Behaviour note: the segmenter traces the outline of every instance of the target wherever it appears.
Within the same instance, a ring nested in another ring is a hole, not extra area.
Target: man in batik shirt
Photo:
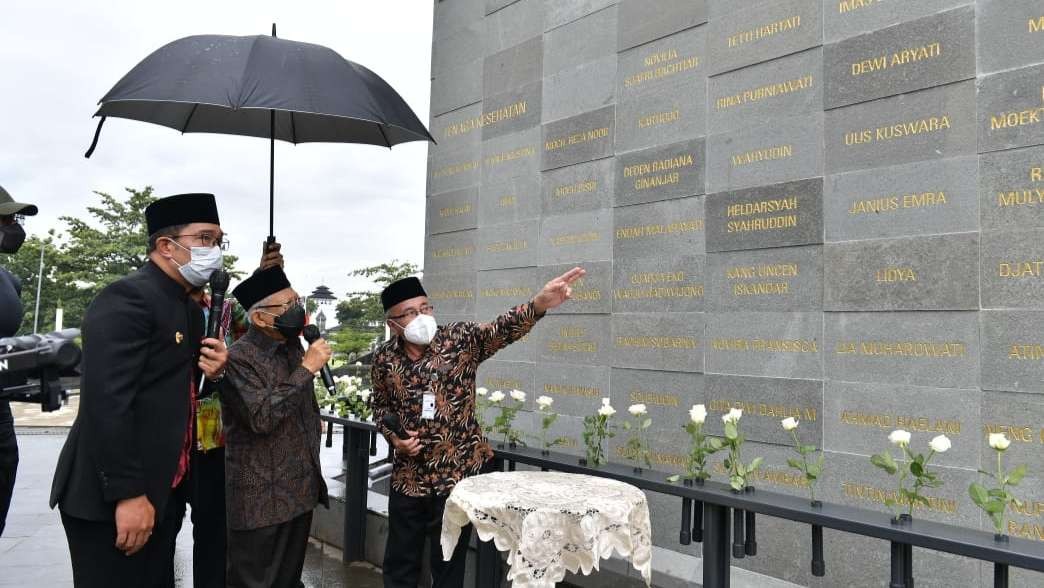
[[[385,588],[416,588],[419,580],[424,541],[429,540],[433,588],[460,588],[463,582],[470,527],[464,529],[451,560],[444,563],[439,538],[445,499],[459,480],[480,472],[494,454],[475,417],[475,383],[477,367],[500,349],[526,335],[539,318],[571,297],[571,284],[586,273],[583,269],[575,268],[547,283],[531,301],[514,308],[489,323],[460,322],[436,327],[432,307],[418,278],[407,278],[390,284],[380,296],[393,337],[375,352],[372,369],[374,417],[378,428],[394,449],[394,465],[389,504],[389,531],[383,567]],[[387,428],[383,421],[385,414],[396,414],[403,427],[404,439]]]

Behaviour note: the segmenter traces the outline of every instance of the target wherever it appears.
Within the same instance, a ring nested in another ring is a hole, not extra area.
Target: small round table
[[[482,541],[493,540],[497,549],[508,553],[508,578],[516,588],[553,588],[568,572],[588,574],[598,569],[600,559],[609,558],[614,550],[623,557],[629,557],[634,568],[640,571],[647,585],[651,585],[651,534],[648,504],[644,493],[636,487],[613,480],[589,476],[551,472],[516,471],[491,473],[467,478],[458,483],[446,502],[441,537],[442,553],[452,555],[463,527],[472,523]]]

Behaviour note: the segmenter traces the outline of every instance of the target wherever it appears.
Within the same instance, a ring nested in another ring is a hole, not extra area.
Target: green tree
[[[331,344],[335,352],[346,356],[350,353],[358,354],[368,352],[370,344],[373,338],[383,334],[384,311],[380,301],[380,291],[386,286],[396,280],[417,274],[419,269],[415,263],[392,261],[351,271],[350,276],[369,278],[374,285],[373,289],[360,291],[348,292],[346,298],[341,300],[336,307],[336,316],[341,326],[331,336]]]
[[[65,226],[61,233],[51,232],[43,239],[34,236],[28,239],[8,268],[23,280],[22,300],[26,310],[21,332],[29,332],[32,327],[41,240],[45,248],[44,284],[41,290],[41,331],[53,327],[54,310],[60,302],[64,310],[64,327],[79,327],[84,313],[91,300],[107,285],[141,267],[147,260],[148,237],[144,209],[156,199],[151,186],[139,190],[125,188],[127,195],[123,200],[102,192],[95,192],[100,202],[87,208],[88,217],[62,216],[58,218]],[[242,275],[233,269],[237,256],[225,255],[223,264],[235,278]]]

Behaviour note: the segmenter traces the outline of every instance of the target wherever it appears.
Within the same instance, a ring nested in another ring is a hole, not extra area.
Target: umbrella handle
[[[103,125],[107,118],[106,116],[102,116],[98,124],[91,144],[89,148],[85,154],[85,158],[90,158],[94,151],[98,142],[101,130]]]

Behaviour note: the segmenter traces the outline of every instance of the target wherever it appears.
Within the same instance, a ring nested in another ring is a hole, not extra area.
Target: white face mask
[[[205,285],[209,280],[212,274],[223,267],[223,253],[220,247],[192,247],[190,250],[173,240],[171,241],[176,245],[191,252],[191,259],[189,263],[182,265],[171,259],[178,266],[179,272],[188,283],[197,288]]]
[[[406,340],[417,345],[425,346],[429,345],[435,334],[437,329],[437,323],[433,316],[425,314],[419,314],[416,318],[411,321],[404,329],[403,335]]]

